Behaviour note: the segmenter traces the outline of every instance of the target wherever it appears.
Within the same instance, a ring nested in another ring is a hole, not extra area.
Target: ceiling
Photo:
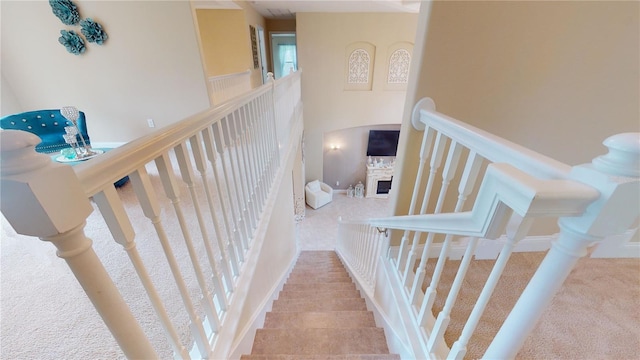
[[[420,0],[282,0],[278,1],[274,0],[249,0],[248,3],[265,18],[272,19],[280,19],[295,18],[295,14],[299,12],[408,12],[415,13],[419,12]],[[222,9],[240,9],[240,7],[232,1],[222,0],[192,0],[197,8]]]

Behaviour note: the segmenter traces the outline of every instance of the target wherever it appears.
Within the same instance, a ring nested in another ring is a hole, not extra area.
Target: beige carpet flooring
[[[640,259],[599,259],[585,258],[580,261],[556,296],[517,356],[518,359],[602,359],[623,360],[640,359]],[[361,199],[349,198],[344,194],[335,194],[333,202],[317,210],[307,207],[305,219],[298,224],[299,245],[302,250],[332,250],[336,244],[338,216],[348,219],[357,219],[386,216],[390,214],[388,199]],[[546,253],[515,253],[509,261],[507,268],[469,345],[467,359],[476,359],[481,357],[493,336],[517,299],[517,294],[522,290]],[[467,285],[484,283],[493,265],[493,260],[474,261],[452,316],[452,323],[445,337],[450,345],[457,339],[480,291],[480,287]],[[442,284],[451,283],[460,261],[448,261],[443,277]],[[449,289],[445,286],[438,289],[438,296],[435,306],[438,312],[442,307]],[[432,269],[436,261],[430,261],[428,266]],[[326,237],[318,237],[318,233],[325,233]]]

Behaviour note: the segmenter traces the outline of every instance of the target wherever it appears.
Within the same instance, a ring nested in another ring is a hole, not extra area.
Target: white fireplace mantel
[[[377,193],[378,185],[378,181],[391,181],[393,174],[394,169],[392,165],[386,165],[382,167],[375,166],[371,166],[367,165],[366,190],[365,194],[367,198],[384,198],[388,197],[389,193]]]

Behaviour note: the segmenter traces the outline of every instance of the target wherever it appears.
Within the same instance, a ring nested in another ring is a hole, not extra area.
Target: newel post
[[[578,260],[587,254],[587,249],[609,236],[621,234],[630,228],[640,215],[638,200],[640,196],[640,133],[625,133],[609,137],[602,143],[610,149],[607,154],[594,159],[591,164],[585,164],[573,167],[570,175],[571,179],[588,185],[600,191],[600,197],[589,205],[582,216],[561,218],[559,222],[561,232],[505,322],[484,355],[485,359],[507,359],[514,358],[539,318]]]
[[[158,357],[92,248],[92,241],[85,236],[84,227],[86,219],[93,209],[82,189],[81,185],[71,166],[54,163],[48,155],[35,152],[35,146],[41,142],[40,138],[33,134],[15,130],[2,130],[0,134],[0,149],[1,165],[0,189],[2,194],[0,201],[0,209],[5,217],[18,234],[35,236],[56,246],[58,256],[65,260],[79,282],[128,358],[156,358]]]

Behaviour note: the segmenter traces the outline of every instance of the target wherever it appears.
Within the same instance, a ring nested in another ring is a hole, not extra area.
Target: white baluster
[[[431,310],[437,294],[437,286],[444,268],[453,236],[451,235],[446,235],[444,242],[434,270],[430,284],[425,292],[423,300],[418,316],[418,322],[421,326],[425,325],[427,317]],[[475,152],[471,150],[468,155],[458,189],[458,199],[455,207],[454,212],[461,212],[468,196],[471,194],[477,183],[478,175],[482,166],[484,159]],[[426,246],[423,251],[421,263],[418,267],[425,270],[428,259],[428,250]],[[413,289],[419,289],[422,285],[422,279],[416,279],[413,285]]]
[[[189,296],[189,292],[185,283],[164,228],[160,216],[160,207],[154,190],[145,168],[143,167],[130,174],[131,182],[145,216],[150,219],[156,231],[166,258],[191,322],[190,326],[198,348],[201,354],[208,354],[210,351],[210,346],[201,319],[197,314]]]
[[[415,215],[415,208],[419,194],[420,187],[422,183],[422,177],[424,173],[424,168],[429,157],[435,136],[435,130],[431,128],[427,128],[424,132],[421,147],[420,154],[419,167],[417,172],[409,208],[407,215]],[[404,252],[407,240],[410,235],[410,231],[405,231],[402,237],[397,258],[395,261],[396,268],[400,270],[400,257]]]
[[[242,186],[243,200],[247,209],[249,230],[248,234],[251,239],[253,232],[257,227],[258,215],[252,201],[252,190],[250,184],[251,178],[247,165],[244,150],[245,145],[241,128],[241,109],[238,109],[234,114],[230,121],[230,130],[233,134],[235,146],[234,149],[236,153],[236,160],[238,169],[239,179]]]
[[[219,121],[217,123],[213,125],[213,132],[219,155],[220,155],[220,166],[222,170],[230,211],[228,215],[232,219],[234,237],[231,243],[234,249],[238,262],[243,262],[243,244],[247,236],[245,226],[243,225],[242,212],[242,206],[237,195],[237,192],[231,189],[236,189],[230,178],[228,169],[227,168],[227,161],[225,156],[227,143],[224,140],[225,135]]]
[[[194,183],[193,174],[193,170],[188,149],[184,142],[174,148],[183,180],[189,190],[197,221],[200,228],[203,242],[212,273],[212,278],[215,291],[222,296],[222,285],[220,280],[217,275],[217,270],[215,258],[210,243],[209,235],[203,218]],[[186,235],[185,239],[192,262],[203,296],[203,303],[207,312],[210,322],[212,322],[214,331],[217,331],[220,325],[219,316],[213,303],[213,295],[209,289],[205,280],[205,276],[202,268],[200,264],[190,236]],[[181,216],[178,216],[179,221]]]
[[[466,353],[467,349],[466,347],[483,313],[511,255],[514,247],[516,243],[526,236],[533,222],[533,218],[524,218],[517,229],[513,234],[507,233],[508,240],[501,251],[477,300],[459,338],[453,345],[447,358],[461,360]]]
[[[239,269],[235,252],[235,243],[240,242],[236,237],[241,235],[235,230],[235,219],[233,215],[233,210],[230,208],[231,204],[231,200],[225,197],[221,185],[222,180],[217,165],[217,149],[222,145],[214,141],[215,133],[211,126],[203,131],[203,136],[208,158],[212,166],[214,173],[214,182],[216,186],[217,193],[222,212],[224,223],[223,221],[227,236],[227,244],[220,249],[225,255],[231,266],[234,276],[239,276]],[[232,226],[233,221],[234,225]]]
[[[445,147],[447,142],[447,138],[439,132],[436,136],[433,152],[430,162],[430,171],[421,205],[420,214],[425,214],[431,195],[437,172],[441,165]],[[413,273],[412,269],[415,265],[417,244],[418,244],[421,233],[415,231],[412,245],[407,257],[404,272],[402,275],[403,283],[406,286],[411,279],[408,280],[409,272]]]
[[[237,161],[238,157],[236,140],[232,125],[234,116],[233,113],[223,119],[220,124],[224,134],[223,138],[227,148],[228,162],[230,166],[229,174],[232,181],[234,192],[239,217],[238,222],[243,235],[241,238],[241,248],[238,248],[239,261],[243,263],[245,250],[248,249],[248,239],[252,234],[251,216],[248,211],[243,186],[242,176],[239,172],[237,165]]]
[[[210,214],[214,229],[216,240],[222,261],[221,260],[220,268],[227,291],[233,292],[233,281],[226,252],[224,248],[224,241],[222,232],[220,228],[219,220],[216,214],[215,204],[206,171],[206,163],[204,151],[202,147],[203,140],[201,132],[190,138],[190,142],[197,168],[201,175],[204,187]],[[221,307],[223,311],[227,309],[227,297],[223,287],[217,291],[220,299]],[[214,272],[213,277],[218,277],[214,266]]]
[[[260,218],[261,209],[258,202],[257,183],[252,162],[252,154],[251,150],[252,148],[249,131],[247,124],[247,119],[248,115],[246,111],[247,104],[239,108],[240,116],[237,125],[238,132],[240,133],[241,145],[242,143],[241,150],[246,177],[250,207],[255,216],[254,231]]]
[[[450,315],[457,298],[475,251],[478,241],[479,240],[475,237],[470,240],[451,287],[443,308],[438,315],[434,326],[428,340],[427,348],[431,353],[439,342],[444,340],[444,335],[450,321]]]
[[[441,213],[444,203],[449,185],[455,174],[463,147],[458,143],[452,139],[449,149],[442,175],[442,184],[435,208],[433,214]],[[428,234],[422,253],[427,255],[422,257],[421,262],[416,272],[413,283],[410,287],[410,300],[413,304],[417,299],[417,295],[420,288],[414,285],[418,284],[422,284],[425,274],[425,268],[428,258],[428,252],[432,245],[435,234],[433,232]],[[410,285],[405,279],[405,287]],[[412,262],[412,267],[415,265]]]
[[[29,236],[35,236],[56,246],[58,256],[64,259],[123,351],[128,358],[157,358],[157,355],[92,248],[92,242],[84,234],[85,220],[93,210],[73,170],[68,166],[52,162],[49,155],[35,153],[35,146],[41,142],[40,138],[33,134],[15,130],[0,131],[1,176],[1,191],[0,206],[5,217],[17,233]]]
[[[627,133],[612,136],[604,141],[609,150],[608,154],[595,158],[591,164],[574,166],[569,177],[591,186],[600,192],[600,197],[590,205],[582,216],[561,218],[559,222],[561,230],[559,237],[554,243],[484,355],[485,358],[513,358],[516,354],[555,294],[560,288],[577,261],[587,253],[587,248],[609,236],[622,233],[631,227],[637,220],[640,214],[640,208],[636,206],[629,206],[629,201],[633,202],[640,198],[640,133]]]
[[[96,203],[107,225],[116,242],[123,246],[127,253],[144,287],[164,329],[168,340],[176,356],[186,359],[190,358],[189,353],[185,346],[181,343],[179,336],[169,317],[160,297],[148,273],[136,246],[134,239],[135,233],[131,223],[127,215],[123,204],[114,187],[112,186],[104,189],[104,191],[93,196],[93,199]]]
[[[263,176],[263,154],[261,150],[261,142],[259,134],[259,128],[257,124],[258,117],[257,114],[257,99],[254,99],[249,105],[249,110],[248,125],[251,130],[252,147],[253,155],[253,165],[256,176],[259,196],[259,200],[260,208],[263,209],[267,198],[267,190]]]

